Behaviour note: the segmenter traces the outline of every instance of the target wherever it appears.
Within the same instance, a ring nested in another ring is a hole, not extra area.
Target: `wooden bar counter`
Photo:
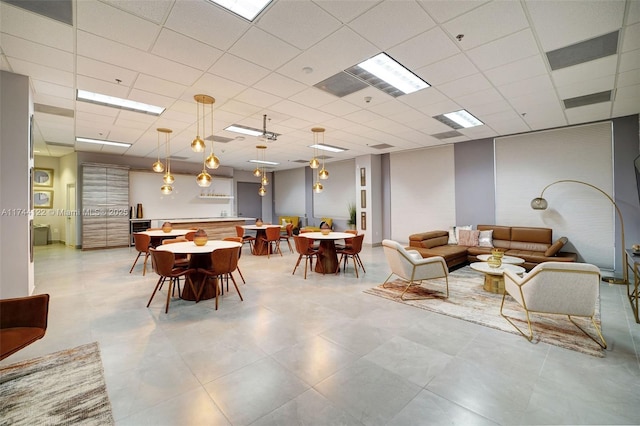
[[[189,229],[193,228],[198,229],[203,229],[207,234],[208,240],[220,240],[226,237],[236,236],[236,225],[244,226],[247,220],[256,220],[252,218],[236,217],[220,217],[218,218],[203,218],[181,219],[170,219],[154,220],[155,223],[161,224],[165,221],[169,221],[174,229]]]

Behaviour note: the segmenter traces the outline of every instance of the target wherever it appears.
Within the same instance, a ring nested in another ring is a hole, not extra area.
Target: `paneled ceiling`
[[[266,130],[280,134],[276,141],[267,142],[266,159],[280,163],[275,170],[303,167],[313,154],[311,127],[326,127],[324,142],[348,149],[343,153],[328,154],[327,163],[358,156],[406,150],[595,121],[640,113],[640,1],[570,1],[288,0],[275,0],[251,23],[206,0],[93,0],[46,2],[69,8],[72,24],[55,19],[17,6],[9,0],[0,2],[1,69],[29,76],[34,93],[36,149],[40,155],[61,156],[73,151],[98,151],[117,155],[147,157],[151,164],[157,155],[158,127],[172,128],[171,155],[189,162],[202,162],[202,154],[191,152],[190,143],[196,135],[196,93],[215,97],[214,136],[231,139],[213,144],[221,164],[245,171],[254,168],[246,161],[256,157],[257,138],[222,130],[232,123],[261,129],[264,113],[269,117]],[[315,87],[317,83],[383,51],[427,81],[432,87],[394,98],[371,86],[340,98]],[[166,107],[164,114],[154,116],[76,101],[77,88]],[[457,131],[461,134],[450,138],[453,129],[432,117],[464,108],[486,124]],[[552,70],[546,53],[556,50],[563,60],[586,54],[586,62]],[[599,41],[581,43],[618,31],[615,52],[598,58]],[[75,142],[76,136],[132,143],[128,149]],[[564,100],[575,98],[572,107],[567,109]],[[577,50],[558,50],[579,43]],[[211,137],[209,118],[205,136]],[[611,90],[611,95],[590,96]]]

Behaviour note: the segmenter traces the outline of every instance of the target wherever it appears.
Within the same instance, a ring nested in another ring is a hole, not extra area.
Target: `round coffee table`
[[[495,268],[490,266],[485,262],[476,262],[470,264],[470,267],[476,271],[484,273],[485,277],[484,282],[483,289],[488,292],[502,294],[504,293],[504,279],[503,274],[505,270],[509,270],[517,274],[521,274],[525,272],[524,268],[516,265],[504,263],[499,267]]]
[[[508,264],[519,265],[524,263],[525,261],[524,259],[517,257],[504,255],[502,258],[502,263]],[[492,256],[491,254],[482,254],[477,256],[477,259],[484,262],[488,261]]]

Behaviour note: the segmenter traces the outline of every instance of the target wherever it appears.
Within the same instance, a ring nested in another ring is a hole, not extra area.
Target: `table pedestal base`
[[[495,275],[485,274],[483,289],[488,292],[499,294],[504,294],[505,288],[505,283],[503,275]]]

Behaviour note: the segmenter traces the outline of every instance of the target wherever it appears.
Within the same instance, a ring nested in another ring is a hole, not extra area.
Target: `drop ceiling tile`
[[[78,54],[90,58],[110,63],[114,65],[135,70],[167,80],[186,85],[191,85],[201,74],[201,72],[193,68],[120,44],[119,43],[95,36],[86,32],[78,31],[77,40],[78,45],[77,50]]]
[[[430,15],[437,23],[444,23],[458,16],[462,15],[479,7],[487,3],[487,1],[475,0],[460,0],[453,2],[447,2],[440,0],[418,0],[418,2]]]
[[[518,119],[502,121],[495,123],[490,126],[498,135],[509,135],[518,133],[527,132],[531,130],[525,122],[519,118]]]
[[[624,53],[620,55],[620,61],[619,72],[625,72],[633,70],[640,70],[640,49]]]
[[[587,81],[593,78],[598,78],[615,74],[617,65],[617,56],[610,56],[604,58],[557,70],[551,72],[552,79],[557,86],[564,86],[576,83],[576,82]]]
[[[112,83],[116,82],[116,79],[120,80],[122,85],[128,87],[132,87],[139,73],[135,71],[110,64],[93,59],[78,55],[76,59],[76,71],[79,76],[85,76],[94,79],[102,80],[106,82]]]
[[[32,13],[27,13],[21,9],[0,1],[0,28],[3,34],[8,34],[61,50],[69,52],[74,52],[74,31],[73,27],[45,17]]]
[[[282,100],[282,98],[278,96],[258,90],[253,88],[249,88],[244,91],[235,97],[239,101],[244,102],[258,106],[263,108],[267,108],[272,105]]]
[[[284,100],[269,108],[273,111],[280,113],[287,114],[293,117],[314,122],[323,122],[333,117],[328,114],[324,114],[318,111],[300,104],[288,100]]]
[[[248,22],[207,1],[176,1],[164,25],[168,28],[219,49],[228,50],[250,26]]]
[[[438,103],[444,101],[448,99],[445,95],[434,87],[431,87],[426,89],[407,95],[398,98],[398,101],[406,104],[414,108],[419,110],[426,106]]]
[[[141,1],[119,0],[100,0],[109,4],[129,12],[133,14],[156,23],[161,23],[173,4],[175,0],[149,0]]]
[[[534,38],[530,30],[527,29],[511,35],[467,51],[469,57],[478,68],[482,70],[487,70],[532,56],[539,53],[538,47]]]
[[[149,92],[136,89],[133,89],[130,94],[129,97],[138,101],[141,102],[166,108],[170,106],[174,101],[173,97],[163,95],[156,93]],[[148,114],[142,114],[146,116],[151,116]],[[153,119],[156,120],[156,118]]]
[[[343,27],[316,45],[306,50],[280,68],[279,73],[306,84],[313,85],[380,52],[375,46],[348,28]],[[302,70],[306,67],[312,67],[312,73],[306,73]]]
[[[49,96],[59,98],[62,100],[73,101],[75,100],[75,92],[72,86],[64,86],[52,83],[37,80],[32,81],[34,89],[34,96]],[[40,103],[42,102],[37,102],[33,101],[36,103]],[[59,105],[53,105],[56,106],[61,106]],[[73,105],[70,107],[73,108]]]
[[[366,12],[366,11],[375,6],[375,2],[344,1],[340,0],[314,0],[315,3],[342,22],[347,23]]]
[[[28,75],[32,79],[36,79],[60,85],[72,87],[74,83],[73,73],[61,70],[52,69],[43,65],[33,63],[14,58],[7,58],[8,62],[10,63],[11,71],[17,74]]]
[[[254,88],[276,95],[287,98],[305,89],[307,86],[287,77],[277,73],[272,73],[253,85]]]
[[[294,95],[288,98],[289,100],[300,103],[307,106],[314,108],[319,108],[335,101],[336,97],[324,91],[318,89],[314,87],[310,87],[305,90]]]
[[[625,1],[590,1],[576,8],[575,2],[555,1],[550,2],[526,1],[526,6],[531,20],[536,29],[536,35],[544,51],[549,51],[593,38],[594,34],[601,35],[615,31],[622,27]]]
[[[426,81],[433,86],[437,86],[447,82],[453,81],[477,73],[478,69],[474,65],[464,54],[459,54],[454,56],[433,64],[414,70],[414,72]]]
[[[228,51],[237,56],[272,70],[276,69],[300,53],[299,49],[285,42],[262,30],[252,26]]]
[[[601,103],[595,104],[585,106],[567,109],[565,111],[569,124],[575,124],[586,123],[600,119],[604,116],[609,116],[611,111],[612,103],[610,102],[605,102]]]
[[[124,85],[120,85],[115,82],[110,82],[79,75],[77,78],[77,89],[113,96],[126,99],[130,90],[129,86]]]
[[[209,70],[208,72],[228,79],[234,81],[248,85],[252,85],[267,76],[270,72],[267,68],[262,67],[238,57],[230,54],[224,54]]]
[[[513,109],[512,107],[506,100],[503,99],[492,102],[480,103],[474,104],[467,102],[459,101],[466,109],[472,110],[474,115],[482,120],[483,116],[505,111]]]
[[[224,111],[232,113],[242,117],[247,117],[258,113],[263,110],[261,107],[244,102],[240,102],[235,100],[230,100],[221,107],[216,110]],[[245,124],[235,122],[238,124],[247,125]],[[258,128],[262,126],[260,125]]]
[[[222,51],[206,44],[165,28],[160,33],[151,51],[151,53],[203,71],[207,70],[223,55]]]
[[[613,90],[615,83],[615,75],[610,75],[600,78],[592,79],[587,82],[582,81],[562,86],[557,85],[557,91],[560,98],[565,99],[596,93]]]
[[[35,43],[9,35],[3,33],[2,38],[2,49],[5,55],[25,61],[42,65],[56,69],[69,72],[73,72],[74,68],[74,58],[72,53],[57,49],[41,44]]]
[[[623,34],[622,39],[623,40],[621,48],[619,46],[619,52],[628,52],[634,50],[640,49],[640,23],[636,23],[638,24],[628,26],[623,30]]]
[[[459,34],[465,35],[459,44],[463,50],[469,50],[479,46],[504,37],[528,27],[528,23],[520,2],[506,2],[505,1],[488,3],[483,5],[447,22],[443,26],[450,36],[455,38]]]
[[[463,107],[451,100],[445,100],[445,101],[430,105],[421,108],[421,112],[422,112],[430,117],[459,110]]]
[[[553,83],[547,74],[516,82],[514,82],[497,88],[507,99],[526,95],[533,95],[546,90],[553,90]]]
[[[500,86],[548,73],[547,72],[546,63],[541,54],[538,54],[507,64],[491,69],[485,71],[484,73],[487,77],[495,86]]]
[[[459,98],[463,96],[488,89],[492,87],[488,80],[481,73],[477,73],[446,83],[441,84],[437,87],[442,93],[451,98]]]
[[[187,86],[164,80],[144,74],[139,74],[135,81],[134,88],[146,92],[154,93],[172,98],[180,98],[187,89]]]
[[[431,18],[419,5],[414,2],[399,1],[388,1],[380,3],[349,23],[349,27],[361,35],[382,50],[388,49],[408,39],[413,37],[426,30],[435,26],[435,22]],[[390,22],[402,23],[402,25],[389,25]]]
[[[315,44],[339,28],[341,23],[313,2],[287,1],[274,3],[264,15],[259,18],[257,26],[272,35],[300,49],[305,49]],[[304,31],[299,30],[304,27]]]
[[[183,100],[188,100],[195,103],[193,100],[193,96],[200,93],[209,95],[215,98],[217,104],[221,104],[239,94],[245,89],[244,85],[232,81],[219,76],[207,73],[205,74],[193,84],[183,97]]]
[[[160,31],[160,27],[156,24],[140,18],[99,1],[93,0],[83,0],[76,3],[76,25],[78,29],[93,33],[98,36],[104,37],[145,51],[149,49]]]
[[[557,96],[555,90],[539,91],[534,97],[528,94],[523,96],[510,98],[510,102],[513,107],[519,114],[527,112],[533,108],[536,108],[541,105],[561,105],[561,100]]]
[[[451,39],[440,27],[436,27],[429,30],[403,42],[387,50],[388,54],[409,69],[417,69],[455,55],[461,52],[460,48]],[[416,52],[421,52],[417,56]]]
[[[630,88],[636,96],[630,97],[616,98],[613,108],[613,116],[617,117],[637,114],[637,107],[640,102],[640,95],[637,93],[640,92],[640,85],[637,85]]]
[[[39,93],[37,91],[34,93],[33,102],[39,104],[61,108],[67,109],[74,110],[75,106],[75,98],[70,98],[62,97]],[[34,85],[36,86],[41,82],[37,80],[33,80]],[[71,88],[70,93],[75,93]]]
[[[631,85],[624,88],[624,90],[617,90],[615,98],[616,101],[620,100],[635,99],[640,99],[640,84],[634,84],[636,85]]]
[[[618,75],[617,87],[620,88],[640,84],[640,73],[636,69],[631,71],[623,72]]]
[[[635,2],[630,2],[629,7],[629,11],[627,17],[627,25],[629,25],[640,22],[640,2],[637,2],[633,1]]]

